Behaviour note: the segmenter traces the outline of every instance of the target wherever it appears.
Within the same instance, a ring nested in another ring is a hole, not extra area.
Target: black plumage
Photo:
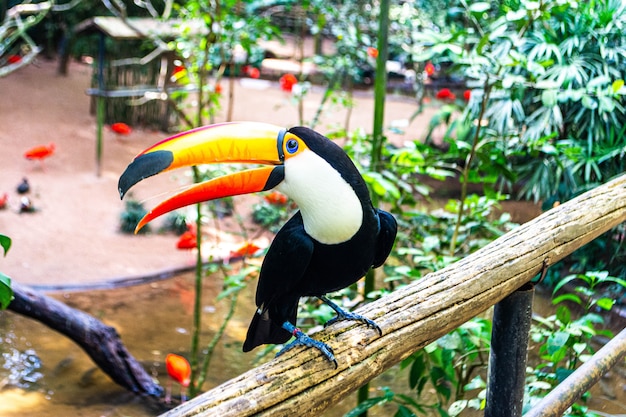
[[[179,134],[158,143],[139,154],[120,177],[118,188],[121,198],[136,183],[150,176],[183,166],[205,163],[226,162],[249,162],[271,165],[211,179],[186,189],[157,205],[139,222],[138,229],[154,218],[176,209],[191,204],[232,195],[276,189],[290,196],[300,209],[275,236],[261,267],[256,297],[257,310],[249,327],[243,350],[248,351],[260,345],[286,343],[293,335],[297,339],[285,346],[279,354],[297,344],[314,347],[336,364],[331,347],[307,336],[296,327],[298,304],[301,297],[310,296],[318,297],[337,313],[336,320],[355,320],[382,331],[373,321],[357,314],[346,312],[326,298],[325,294],[342,289],[354,283],[366,274],[370,268],[382,265],[391,251],[398,226],[391,214],[373,207],[367,187],[357,168],[341,147],[322,135],[306,127],[296,127],[286,130],[278,126],[252,122],[234,122],[207,126]]]
[[[248,351],[259,345],[271,343],[275,344],[284,343],[293,335],[282,324],[288,322],[295,326],[299,299],[304,296],[319,296],[348,287],[365,275],[370,268],[382,265],[391,251],[396,234],[397,224],[391,213],[373,208],[366,184],[354,164],[341,148],[326,138],[307,128],[294,128],[289,131],[302,139],[310,149],[329,163],[351,187],[361,203],[363,214],[361,226],[356,234],[347,241],[335,244],[324,244],[317,241],[305,231],[301,212],[297,212],[276,235],[263,261],[256,294],[256,303],[259,308],[250,325],[243,350]]]
[[[16,188],[17,193],[20,194],[25,194],[29,192],[30,190],[30,185],[27,178],[24,177],[21,182],[20,182]]]

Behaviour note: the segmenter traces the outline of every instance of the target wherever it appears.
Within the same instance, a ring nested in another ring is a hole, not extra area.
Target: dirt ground
[[[152,274],[191,264],[192,256],[175,248],[177,238],[172,235],[151,234],[147,236],[126,235],[119,232],[119,217],[124,207],[117,194],[117,180],[132,158],[144,148],[167,136],[165,133],[135,129],[128,137],[120,138],[105,128],[102,175],[97,177],[95,167],[96,118],[89,113],[89,98],[84,92],[90,85],[91,66],[72,62],[68,77],[56,75],[56,62],[40,60],[35,64],[0,79],[0,198],[5,192],[9,199],[7,208],[0,211],[0,233],[11,237],[13,245],[6,257],[0,259],[0,270],[17,282],[42,287],[90,285]],[[236,82],[234,120],[264,121],[288,127],[297,124],[297,109],[277,83],[261,80],[241,79]],[[134,197],[151,207],[163,199],[163,193],[177,190],[185,180],[184,172],[171,175],[161,175],[142,182],[134,188]],[[386,107],[386,125],[407,120],[416,110],[415,102],[407,98],[389,96]],[[373,109],[373,100],[370,94],[359,94],[351,120],[351,129],[361,127],[371,132]],[[212,254],[219,256],[227,254],[241,243],[235,235],[214,232],[219,238],[209,243]],[[51,142],[56,143],[56,151],[42,166],[23,157],[26,149]],[[20,197],[15,188],[26,177],[32,187],[28,196],[37,210],[32,213],[19,213]],[[318,130],[323,133],[331,126],[344,123],[345,109],[334,108],[327,111]],[[391,139],[398,142],[423,135],[426,119],[422,118],[407,126],[405,136],[391,133]],[[305,120],[311,120],[321,99],[321,91],[314,90],[305,101]],[[224,121],[224,111],[215,121]]]

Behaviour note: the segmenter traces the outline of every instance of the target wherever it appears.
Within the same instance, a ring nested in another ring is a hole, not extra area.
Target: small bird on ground
[[[29,198],[23,195],[20,199],[19,213],[32,213],[36,211],[35,207],[34,206]]]
[[[358,321],[382,334],[380,327],[372,320],[360,315],[344,311],[324,295],[348,287],[365,275],[371,267],[380,267],[389,255],[396,237],[397,225],[393,215],[373,206],[364,180],[354,164],[340,146],[307,127],[284,128],[264,123],[241,122],[211,125],[185,132],[160,142],[140,153],[119,178],[118,189],[122,198],[133,185],[146,178],[178,167],[217,162],[245,162],[270,165],[211,179],[193,186],[156,206],[138,223],[137,230],[158,216],[187,205],[223,197],[275,189],[290,197],[300,209],[277,233],[267,252],[260,271],[256,297],[257,310],[251,323],[242,349],[247,352],[261,344],[285,344],[292,336],[296,339],[285,346],[278,355],[295,346],[302,345],[318,349],[327,359],[337,365],[332,348],[326,344],[309,337],[296,326],[299,301],[301,297],[316,297],[331,307],[338,315],[326,324],[342,320]]]
[[[20,183],[16,188],[17,193],[20,194],[25,194],[29,192],[30,190],[30,185],[28,180],[25,176]]]
[[[9,196],[7,192],[3,193],[2,197],[0,197],[0,209],[6,209],[7,207]]]
[[[116,133],[116,137],[125,136],[129,135],[132,131],[132,129],[128,124],[121,122],[116,122],[118,123],[113,123],[110,127],[113,132]]]
[[[42,169],[44,169],[44,160],[54,154],[55,150],[56,150],[56,146],[54,142],[51,142],[47,145],[42,145],[36,146],[28,150],[24,153],[24,157],[29,160],[34,160],[38,161]]]
[[[168,353],[165,362],[166,366],[166,370],[170,378],[166,391],[165,400],[166,403],[171,403],[172,380],[181,385],[181,402],[186,402],[186,394],[185,389],[190,385],[191,372],[191,368],[189,363],[186,358],[176,354]]]

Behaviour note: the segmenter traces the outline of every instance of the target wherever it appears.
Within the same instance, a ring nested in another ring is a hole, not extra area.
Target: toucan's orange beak
[[[251,169],[212,179],[195,185],[155,206],[137,225],[136,232],[153,219],[166,213],[185,206],[218,198],[268,190],[279,184],[284,178],[284,170],[283,141],[286,130],[270,124],[247,122],[235,122],[207,126],[185,132],[162,141],[143,151],[134,159],[121,176],[117,185],[121,199],[133,185],[148,177],[180,167],[221,162],[268,164],[274,166]]]

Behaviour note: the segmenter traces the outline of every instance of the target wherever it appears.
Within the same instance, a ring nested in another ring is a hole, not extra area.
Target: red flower
[[[255,254],[261,248],[254,244],[255,243],[248,242],[244,242],[239,248],[235,250],[230,252],[230,256],[234,258],[235,257],[251,256]]]
[[[294,74],[288,73],[280,77],[279,81],[280,85],[280,86],[283,91],[290,92],[292,91],[294,85],[296,85],[298,81]]]
[[[432,76],[435,72],[435,67],[430,61],[425,64],[424,71],[426,72],[427,76]]]
[[[287,196],[277,191],[274,191],[264,197],[267,202],[271,204],[278,205],[283,205],[287,203]]]
[[[193,249],[197,247],[197,237],[196,233],[191,230],[188,230],[181,235],[176,245],[178,249],[182,250]]]
[[[126,135],[130,134],[132,130],[130,126],[127,124],[122,122],[118,122],[113,124],[109,127],[116,133],[122,135]]]
[[[377,58],[379,54],[378,50],[376,48],[372,47],[368,47],[367,50],[368,57],[369,56],[373,58]]]
[[[463,97],[466,102],[470,102],[469,101],[471,97],[471,90],[467,89],[469,90],[465,90],[463,94]]]
[[[18,55],[10,55],[8,58],[8,63],[13,64],[21,62],[21,57]]]
[[[254,67],[250,67],[247,72],[250,77],[256,79],[258,79],[260,76],[260,71],[258,68]]]
[[[222,91],[222,87],[221,84],[217,83],[215,86],[215,90],[214,90],[216,94],[221,95]]]
[[[449,88],[443,88],[437,92],[436,97],[437,99],[445,101],[452,101],[456,99],[456,98],[455,94],[451,92]]]

